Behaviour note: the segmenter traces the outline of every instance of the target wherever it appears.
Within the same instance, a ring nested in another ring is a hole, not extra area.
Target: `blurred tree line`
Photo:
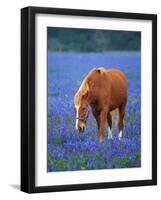
[[[79,52],[94,52],[113,51],[136,51],[140,50],[141,46],[141,32],[123,31],[105,30],[87,29],[65,28],[60,28],[48,27],[47,32],[48,30],[48,50],[51,51],[57,51],[64,52],[68,51]]]

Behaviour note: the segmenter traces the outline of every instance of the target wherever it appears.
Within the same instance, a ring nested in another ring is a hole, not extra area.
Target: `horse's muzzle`
[[[78,130],[79,134],[81,132],[83,132],[85,131],[85,127],[83,126],[84,127],[79,127]]]

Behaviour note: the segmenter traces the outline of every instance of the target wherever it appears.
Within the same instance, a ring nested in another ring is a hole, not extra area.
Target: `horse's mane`
[[[88,81],[87,82],[88,76],[88,74],[83,80],[78,90],[75,95],[75,103],[77,106],[80,102],[82,97],[83,96],[88,92],[89,88]]]
[[[105,68],[101,67],[97,68],[93,68],[83,80],[78,90],[75,95],[75,104],[78,105],[80,103],[82,96],[86,94],[87,92],[88,90],[89,92],[89,82],[88,84],[90,77],[100,74],[98,75],[100,75],[107,71]]]

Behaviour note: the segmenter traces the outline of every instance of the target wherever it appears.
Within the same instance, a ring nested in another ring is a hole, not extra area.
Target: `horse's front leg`
[[[99,132],[99,138],[100,144],[103,140],[105,131],[105,127],[107,119],[107,110],[103,110],[100,112],[99,119],[99,128],[98,126]]]

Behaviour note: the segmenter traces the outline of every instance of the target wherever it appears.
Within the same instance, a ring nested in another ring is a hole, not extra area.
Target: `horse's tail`
[[[119,109],[118,108],[116,109],[111,112],[110,113],[112,117],[112,125],[114,126],[118,126],[119,120]]]

